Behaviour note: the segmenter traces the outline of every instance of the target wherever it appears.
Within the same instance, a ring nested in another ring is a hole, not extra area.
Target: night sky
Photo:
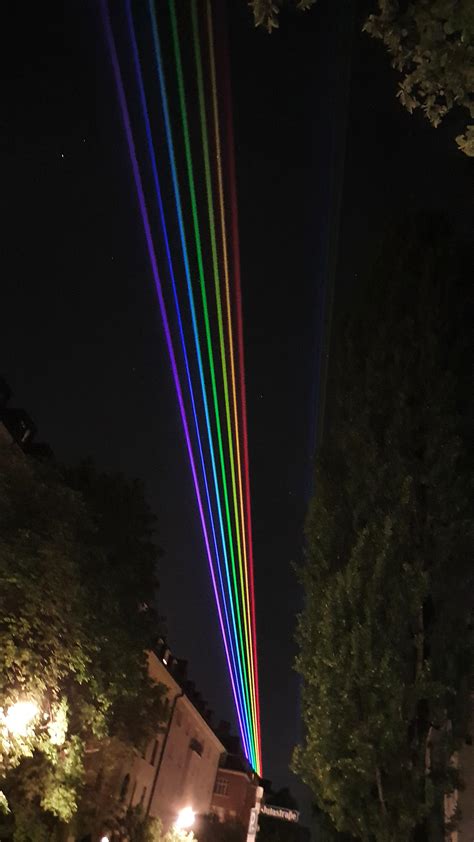
[[[291,752],[298,739],[298,679],[293,670],[295,616],[302,602],[291,562],[301,561],[302,527],[310,486],[319,410],[323,318],[333,296],[335,321],[349,305],[383,223],[404,209],[422,206],[447,210],[458,228],[467,230],[467,175],[470,162],[454,147],[455,119],[435,132],[420,116],[407,115],[395,99],[396,82],[383,49],[359,32],[364,8],[323,0],[307,15],[282,15],[281,29],[270,37],[255,29],[245,0],[232,0],[229,11],[240,214],[259,657],[262,711],[264,772],[276,785],[295,784],[287,770]],[[2,191],[0,371],[13,388],[16,405],[26,408],[59,459],[71,463],[90,455],[101,468],[142,478],[158,521],[158,540],[164,551],[160,564],[160,611],[166,618],[169,642],[176,654],[189,660],[191,674],[218,718],[235,720],[192,487],[161,328],[98,11],[95,2],[46,3],[10,4],[3,30],[1,86]]]

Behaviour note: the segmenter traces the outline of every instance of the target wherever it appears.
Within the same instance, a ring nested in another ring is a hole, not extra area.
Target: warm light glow
[[[175,823],[175,827],[179,830],[188,828],[192,826],[194,822],[195,818],[195,813],[191,807],[187,806],[180,811],[178,815],[177,819]]]
[[[15,736],[23,737],[27,736],[31,723],[35,719],[39,712],[37,704],[33,701],[19,701],[12,705],[8,710],[5,717],[5,724],[9,731]]]
[[[100,842],[109,842],[109,837],[105,835],[103,837],[102,835]]]

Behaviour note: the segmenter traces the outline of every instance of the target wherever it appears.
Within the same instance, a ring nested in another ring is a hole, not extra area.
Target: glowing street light
[[[37,704],[33,701],[19,701],[9,707],[4,718],[5,725],[10,733],[17,737],[23,737],[27,736],[30,727],[33,720],[38,716],[39,712]]]
[[[188,806],[180,810],[175,823],[175,828],[178,830],[183,830],[188,828],[192,826],[194,822],[195,818],[195,813],[193,809],[189,806]]]

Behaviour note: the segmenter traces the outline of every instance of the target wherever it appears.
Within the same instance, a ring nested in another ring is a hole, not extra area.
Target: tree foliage
[[[306,561],[302,573],[306,606],[299,620],[297,666],[304,680],[303,696],[304,742],[295,752],[294,767],[312,789],[319,808],[327,813],[337,829],[364,840],[407,840],[434,815],[442,826],[440,805],[444,793],[452,790],[455,774],[449,760],[465,727],[472,665],[472,597],[474,581],[471,560],[473,528],[466,446],[467,359],[469,355],[466,268],[459,265],[459,251],[433,219],[409,224],[389,237],[362,296],[360,312],[354,309],[341,343],[334,414],[324,450],[317,461],[314,496],[309,509],[306,527]]]
[[[129,807],[124,811],[116,815],[115,820],[104,827],[108,835],[117,840],[133,840],[133,842],[164,842],[168,840],[163,832],[161,822],[157,819],[151,818],[145,815],[142,807],[138,805],[135,807]]]
[[[261,26],[265,28],[270,33],[279,26],[279,22],[278,18],[280,9],[282,3],[274,0],[252,0],[249,4],[252,9],[256,27]],[[292,4],[300,11],[305,11],[315,4],[316,0],[292,0]]]
[[[408,2],[396,0],[377,0],[378,11],[369,16],[364,26],[366,32],[383,42],[391,58],[392,65],[401,75],[398,98],[411,114],[416,108],[422,111],[435,128],[454,107],[467,110],[470,120],[474,117],[474,6],[471,0],[412,0]],[[252,0],[251,5],[256,26],[263,26],[270,34],[278,25],[278,14],[282,4],[269,0]],[[456,139],[458,147],[467,155],[474,156],[474,125],[468,122]],[[303,0],[294,4],[299,9],[308,10],[317,0]]]
[[[313,826],[315,832],[313,836],[320,842],[354,842],[355,836],[337,831],[329,815],[313,804]]]
[[[161,820],[146,815],[141,804],[134,807],[129,807],[117,815],[116,819],[105,827],[108,835],[118,842],[196,842],[193,832],[188,832],[171,827],[165,832]]]
[[[162,689],[149,683],[145,650],[156,631],[156,618],[152,609],[156,556],[152,538],[152,519],[139,487],[120,477],[99,476],[90,466],[67,474],[55,466],[27,459],[19,450],[0,446],[0,650],[3,668],[0,678],[0,770],[3,780],[2,788],[12,814],[16,839],[52,837],[59,821],[68,823],[76,813],[83,786],[85,757],[92,743],[112,735],[138,746],[158,727],[162,711]],[[35,701],[38,712],[24,733],[16,734],[7,728],[5,716],[12,705],[21,700]]]
[[[149,508],[140,482],[128,480],[120,474],[110,475],[97,473],[91,464],[84,463],[78,469],[65,471],[65,479],[85,503],[88,520],[79,537],[81,542],[81,576],[88,590],[86,623],[90,634],[96,642],[97,653],[93,669],[107,687],[110,732],[141,748],[156,731],[155,725],[162,711],[161,690],[148,681],[146,652],[157,635],[158,621],[155,604],[157,587],[156,568],[159,551],[154,541],[155,517]]]
[[[402,75],[398,95],[402,103],[410,113],[420,108],[435,128],[456,105],[467,110],[470,118],[474,118],[474,7],[471,0],[414,0],[408,3],[400,3],[395,0],[378,0],[379,12],[369,16],[364,28],[368,33],[384,43],[392,59],[392,66]],[[455,138],[459,148],[467,155],[474,156],[474,124],[467,124],[463,133]]]
[[[199,842],[245,842],[247,835],[247,828],[237,819],[221,822],[216,815],[212,814],[200,818],[196,831]]]

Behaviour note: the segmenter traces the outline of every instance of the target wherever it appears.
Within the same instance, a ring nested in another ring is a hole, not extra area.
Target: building
[[[52,459],[52,452],[50,447],[43,443],[35,441],[36,427],[30,417],[25,410],[8,406],[12,396],[12,391],[4,379],[0,377],[0,443],[15,446],[19,448],[28,455],[38,458]]]
[[[165,688],[167,701],[168,717],[163,728],[148,745],[143,756],[135,755],[134,760],[122,767],[119,781],[120,799],[124,807],[135,807],[140,804],[149,817],[161,819],[165,830],[171,825],[182,808],[190,805],[197,815],[205,815],[210,812],[212,796],[218,767],[225,748],[214,732],[210,724],[211,714],[192,682],[188,681],[186,675],[186,663],[173,657],[161,640],[157,650],[148,653],[149,673],[152,679]]]
[[[164,641],[160,639],[155,651],[148,652],[148,669],[150,677],[164,688],[166,700],[166,719],[160,730],[149,743],[143,755],[118,738],[89,741],[85,765],[85,793],[90,793],[93,806],[86,808],[87,818],[79,831],[92,838],[100,838],[104,827],[112,826],[127,813],[127,808],[141,806],[145,814],[161,820],[166,830],[171,825],[183,807],[191,806],[197,815],[208,815],[210,809],[217,769],[225,749],[211,727],[211,712],[194,686],[187,678],[185,662],[172,656]],[[51,459],[53,454],[47,445],[35,441],[36,427],[25,411],[10,406],[11,390],[5,381],[0,378],[0,446],[13,449],[20,454],[38,459]]]
[[[464,788],[459,794],[459,798],[458,803],[460,815],[460,820],[459,829],[453,837],[453,842],[472,842],[474,839],[474,748],[471,737],[469,742],[464,744],[460,752],[460,767],[461,775],[463,780]]]
[[[445,798],[445,816],[447,820],[454,819],[456,829],[449,834],[449,842],[473,842],[474,838],[474,747],[473,743],[474,721],[474,694],[471,700],[472,709],[470,731],[459,751],[454,754],[453,763],[459,771],[463,785],[463,789],[457,790]]]
[[[238,738],[230,735],[230,724],[222,721],[216,732],[225,747],[226,751],[222,758],[217,772],[211,806],[211,812],[218,818],[219,822],[237,822],[247,829],[249,824],[250,812],[255,805],[257,789],[260,785],[260,780],[250,767],[242,752]]]

